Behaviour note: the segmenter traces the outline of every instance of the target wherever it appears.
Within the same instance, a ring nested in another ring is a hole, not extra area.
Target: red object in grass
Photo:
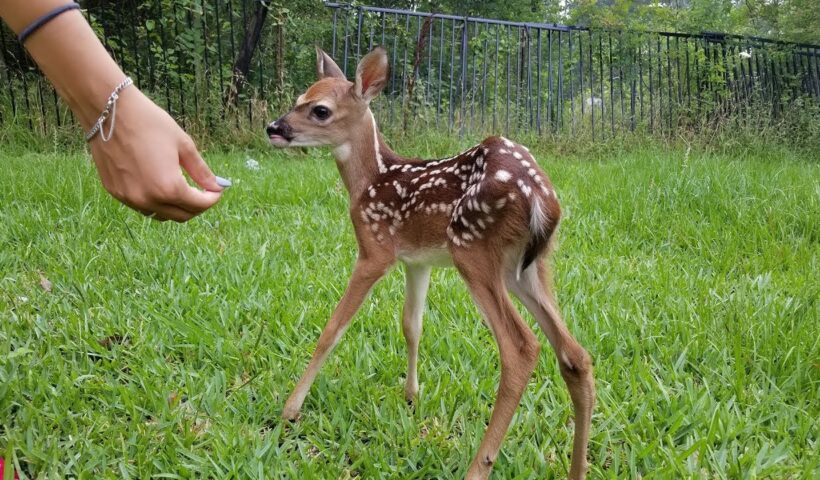
[[[4,458],[0,457],[0,480],[4,478],[5,468],[5,462]],[[15,470],[14,475],[14,477],[13,475],[14,480],[19,480],[19,476]]]

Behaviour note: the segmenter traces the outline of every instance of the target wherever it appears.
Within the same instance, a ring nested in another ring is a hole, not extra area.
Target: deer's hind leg
[[[474,299],[485,318],[498,344],[501,363],[501,375],[496,400],[490,420],[483,439],[467,473],[467,479],[483,479],[488,478],[515,410],[519,403],[538,358],[540,346],[533,332],[523,321],[514,307],[506,292],[500,258],[486,258],[468,250],[463,250],[460,254],[454,255],[454,262],[465,281]]]
[[[422,330],[422,319],[429,282],[432,268],[427,265],[421,265],[407,264],[405,269],[406,283],[406,297],[403,311],[402,328],[407,345],[408,353],[408,367],[405,388],[405,397],[408,403],[412,403],[417,395],[419,387],[417,373],[417,369],[419,342]]]
[[[562,319],[555,299],[550,287],[549,270],[542,259],[538,259],[518,277],[513,273],[507,274],[510,290],[520,299],[535,318],[548,339],[556,354],[562,376],[568,388],[573,404],[575,415],[575,429],[571,465],[569,475],[569,479],[584,479],[587,467],[586,459],[592,413],[595,401],[595,390],[591,358],[570,333]]]

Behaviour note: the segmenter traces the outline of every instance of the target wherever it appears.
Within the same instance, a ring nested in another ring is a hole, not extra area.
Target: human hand
[[[158,220],[186,221],[208,209],[220,199],[222,190],[214,175],[201,157],[193,141],[166,112],[151,101],[135,87],[129,87],[121,92],[116,108],[116,118],[107,120],[103,128],[107,133],[113,122],[114,131],[109,142],[103,142],[99,133],[90,141],[91,153],[104,186],[114,197],[130,207]],[[180,168],[184,168],[188,174],[204,191],[191,187],[186,181]]]

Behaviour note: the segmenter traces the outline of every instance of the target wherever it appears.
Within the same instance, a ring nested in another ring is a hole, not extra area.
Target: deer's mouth
[[[270,144],[276,147],[286,147],[290,144],[290,140],[284,136],[280,134],[270,134],[269,137]]]
[[[290,127],[288,124],[280,119],[269,124],[266,129],[266,132],[272,145],[278,147],[288,147],[294,136]]]

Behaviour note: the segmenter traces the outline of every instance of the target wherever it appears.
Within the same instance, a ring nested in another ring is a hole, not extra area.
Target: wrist
[[[99,41],[91,28],[78,11],[68,11],[42,27],[30,37],[25,46],[45,75],[52,83],[58,93],[74,113],[78,121],[85,130],[97,120],[114,88],[126,77],[123,71],[119,68]]]

